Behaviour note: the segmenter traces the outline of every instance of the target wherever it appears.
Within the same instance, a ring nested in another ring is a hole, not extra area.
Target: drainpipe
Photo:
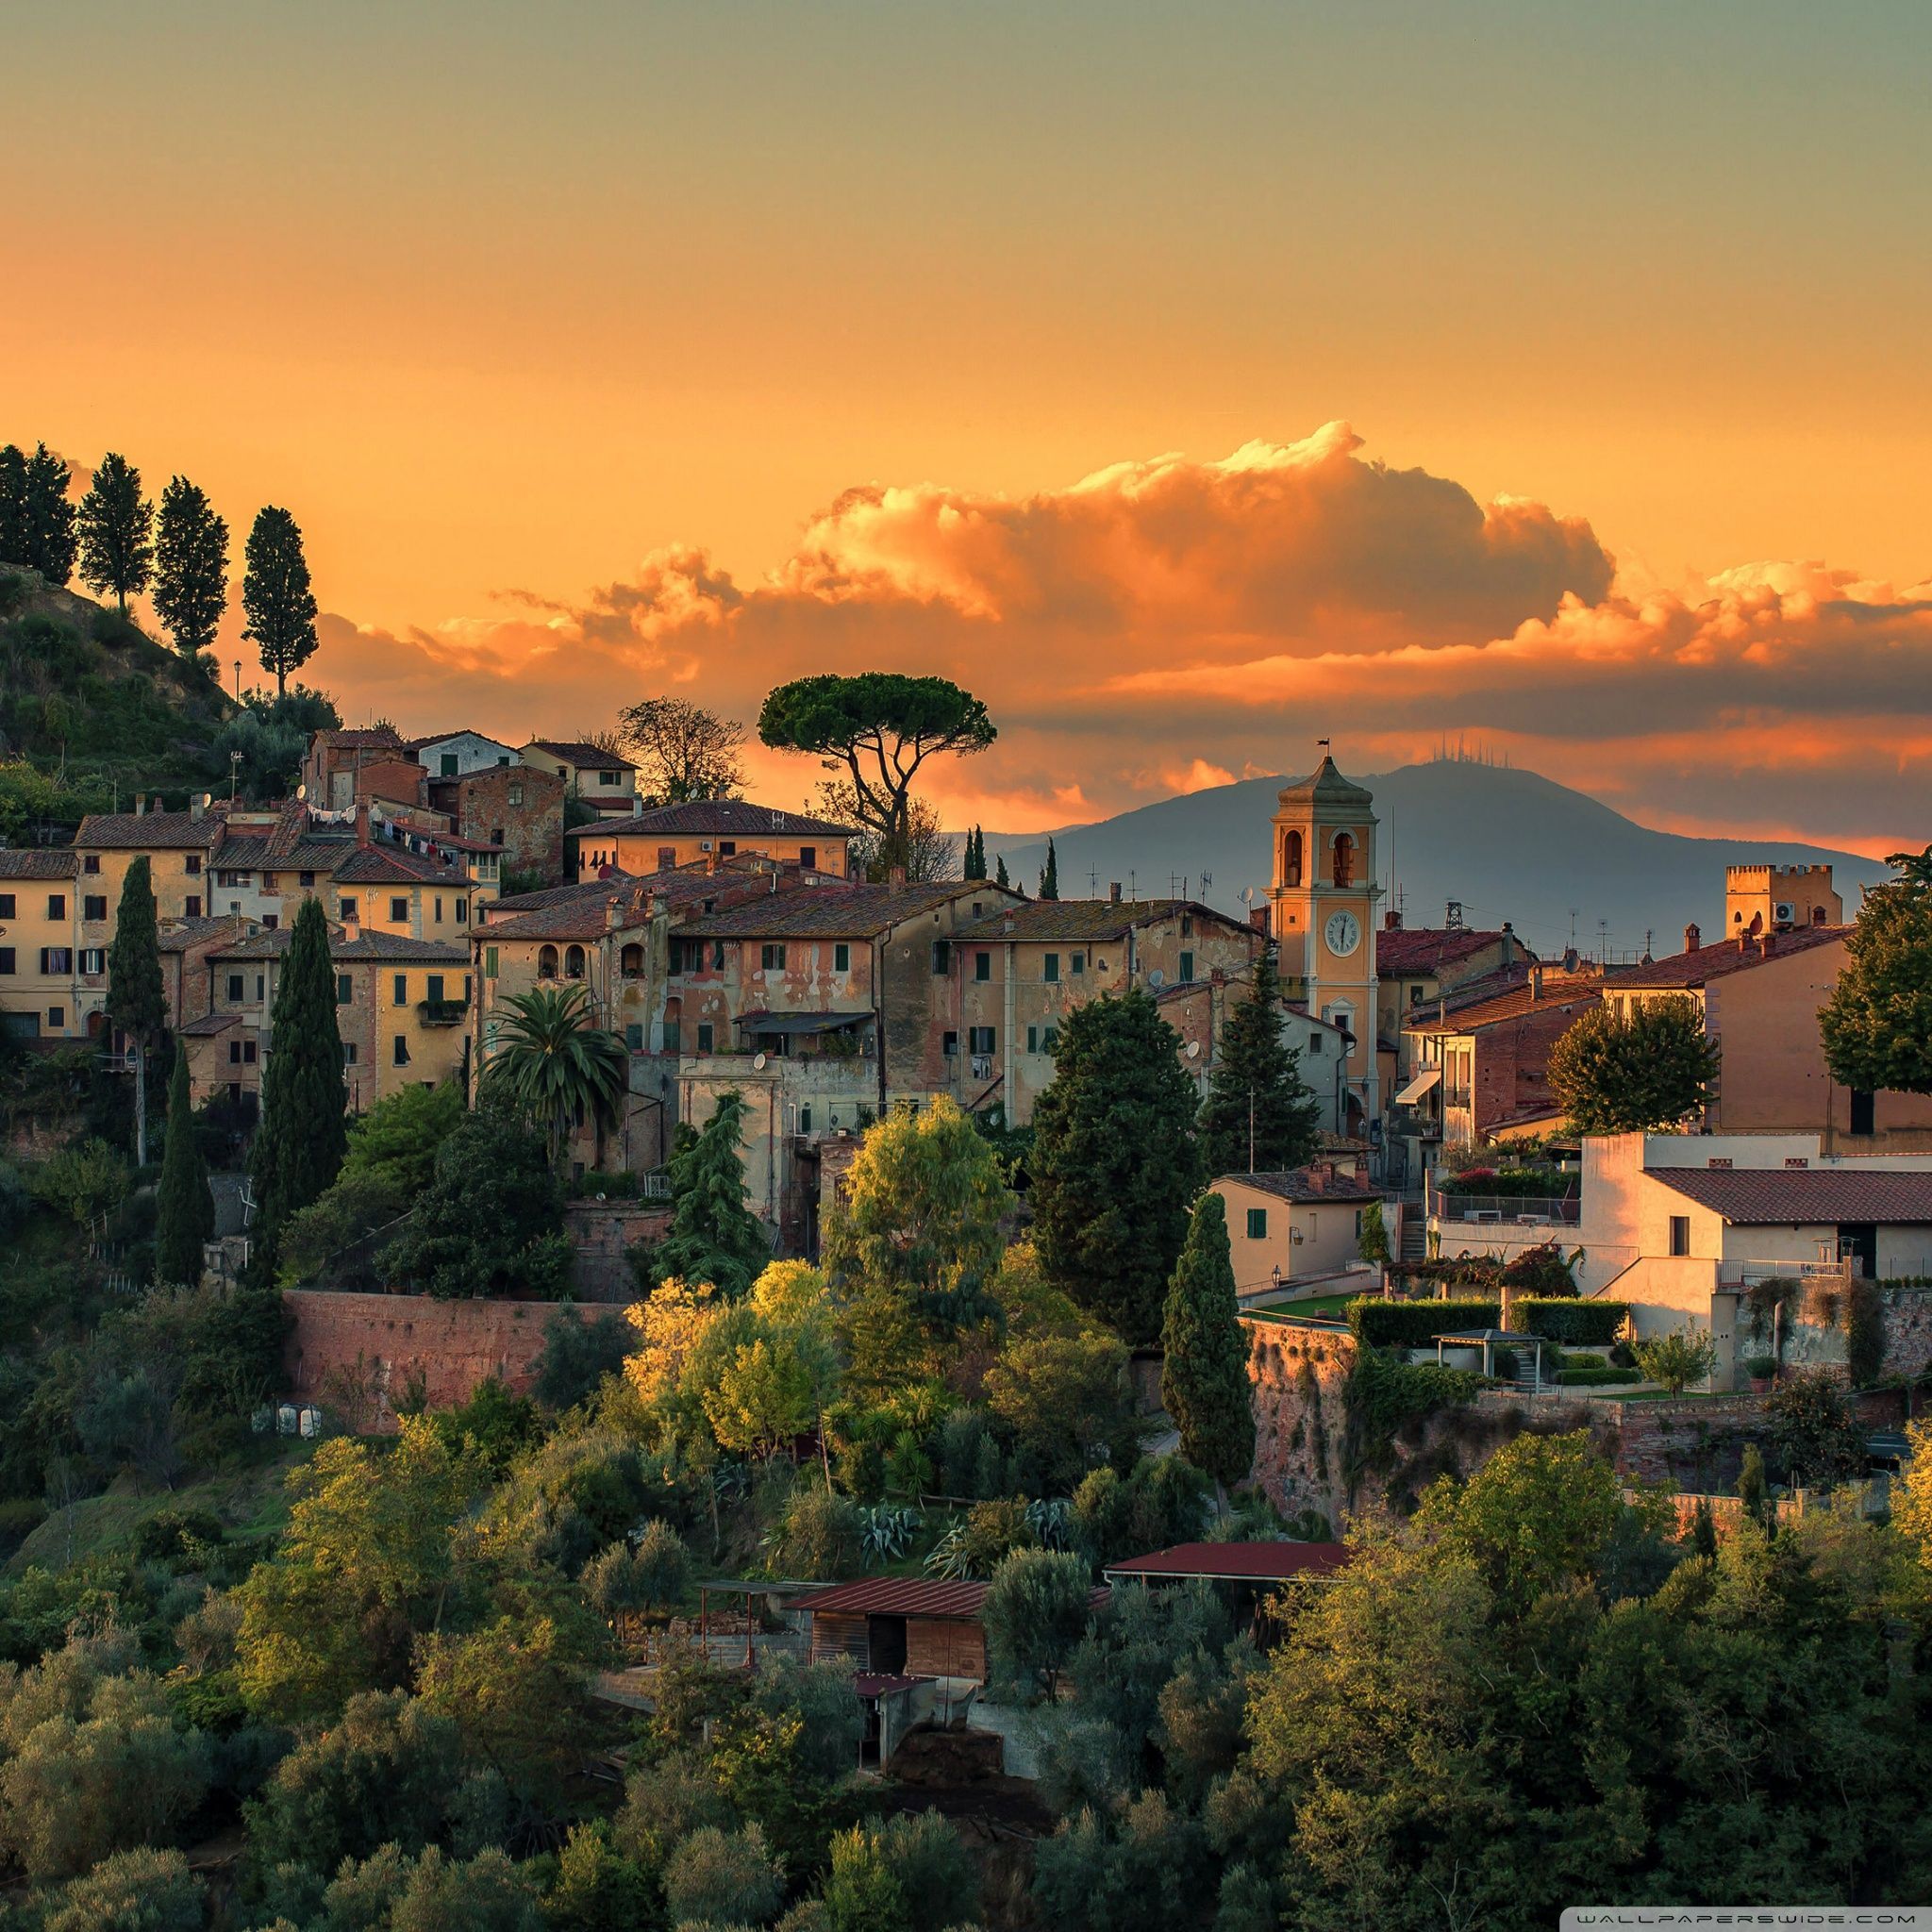
[[[887,1043],[883,1007],[884,986],[884,940],[875,934],[871,942],[872,959],[873,999],[872,1008],[874,1021],[875,1056],[877,1067],[878,1117],[883,1122],[889,1109],[887,1062]]]
[[[1017,1125],[1016,1114],[1017,1101],[1015,1061],[1015,1042],[1017,998],[1015,982],[1016,944],[1010,940],[1004,943],[1003,970],[1005,981],[1003,989],[1003,1058],[1002,1062],[1003,1109],[1008,1126]]]

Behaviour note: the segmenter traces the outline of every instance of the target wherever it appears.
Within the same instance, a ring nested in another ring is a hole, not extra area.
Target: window
[[[660,1024],[660,1051],[672,1054],[681,1053],[681,1020],[677,1018],[666,1018]]]
[[[1423,983],[1418,982],[1410,985],[1408,989],[1408,1003],[1411,1008],[1418,1008],[1422,1005],[1424,994],[1424,988]]]
[[[786,965],[786,946],[782,943],[767,943],[761,946],[761,967],[764,972],[782,971]]]
[[[1026,1030],[1026,1050],[1030,1055],[1039,1052],[1039,1027],[1029,1024]]]
[[[275,913],[263,913],[262,918],[262,924],[266,930],[277,930],[279,925],[279,915]]]
[[[357,895],[341,895],[338,902],[339,919],[343,922],[356,922],[358,917],[358,901]]]
[[[1041,1051],[1051,1055],[1057,1050],[1058,1039],[1058,1028],[1054,1025],[1048,1025],[1043,1028],[1041,1038]]]
[[[101,868],[99,854],[87,854],[82,858],[82,873],[89,874],[98,874]]]
[[[498,976],[499,963],[499,949],[495,946],[489,946],[484,949],[484,977],[493,979]]]
[[[1180,924],[1181,936],[1185,938],[1193,936],[1193,922],[1191,914],[1184,913],[1181,917]]]
[[[457,902],[455,910],[457,924],[466,924],[468,915],[468,900],[459,898]]]
[[[390,917],[391,922],[407,924],[409,918],[409,900],[405,896],[391,896],[390,902]]]
[[[408,978],[406,974],[395,974],[392,977],[392,1003],[398,1006],[406,1005],[408,1001]]]
[[[975,1026],[969,1029],[969,1052],[974,1055],[991,1055],[996,1051],[996,1030],[991,1026]]]
[[[239,1003],[244,999],[244,975],[239,973],[232,973],[227,975],[226,984],[226,997],[230,1002]]]
[[[597,781],[600,786],[607,788],[617,788],[623,784],[623,777],[620,772],[612,770],[605,770],[598,773]]]
[[[625,1031],[625,1042],[627,1050],[634,1052],[641,1052],[643,1045],[643,1026],[641,1023],[626,1023]]]
[[[10,976],[16,974],[16,952],[12,946],[0,946],[0,975]]]
[[[958,1035],[957,1031],[947,1030],[942,1035],[942,1052],[947,1057],[956,1057],[958,1050]]]
[[[949,972],[950,948],[948,941],[941,939],[932,941],[931,969],[934,975],[943,975]]]
[[[1689,1216],[1671,1216],[1669,1223],[1669,1251],[1672,1257],[1688,1257],[1690,1252],[1690,1224]]]
[[[579,981],[586,976],[586,954],[581,946],[574,944],[567,948],[564,959],[565,977]]]
[[[725,947],[723,940],[713,942],[711,965],[714,971],[723,972],[725,961]]]
[[[801,870],[816,870],[816,848],[812,846],[800,846],[798,860]]]
[[[337,975],[336,998],[338,1006],[349,1006],[353,1000],[353,980],[349,974],[344,973]]]
[[[446,777],[458,775],[458,756],[454,753],[445,752],[440,755],[440,774]]]
[[[557,948],[549,943],[540,947],[538,958],[538,976],[543,979],[553,979],[558,976],[558,958]]]
[[[1073,976],[1082,976],[1086,969],[1086,957],[1084,953],[1076,951],[1070,956],[1070,971]]]
[[[620,951],[620,974],[625,979],[633,980],[643,977],[644,955],[642,946],[636,942],[628,942]]]
[[[91,922],[107,920],[107,900],[105,895],[86,895],[83,902],[83,919]]]
[[[41,952],[41,971],[43,975],[63,974],[71,972],[73,968],[73,954],[71,949],[62,947],[42,948]]]
[[[261,888],[265,892],[275,891],[276,884],[276,875],[273,873],[264,873],[261,879]]]
[[[735,856],[737,849],[737,845],[735,840],[720,840],[718,848],[721,857]]]
[[[198,854],[188,854],[185,862],[185,871],[188,876],[200,876],[202,870],[202,857]]]
[[[85,974],[100,974],[106,972],[106,953],[103,948],[82,949],[80,957],[81,963],[80,970]]]
[[[809,1104],[800,1107],[798,1121],[798,1132],[802,1135],[808,1135],[812,1130],[812,1113]]]
[[[841,973],[849,973],[851,960],[849,942],[837,942],[834,948],[834,971]]]
[[[511,808],[521,807],[524,802],[524,788],[520,782],[513,782],[508,786],[508,803]],[[501,842],[501,835],[498,834],[495,842]]]
[[[315,883],[315,873],[311,870],[298,871],[298,886],[303,889],[312,889]]]
[[[433,907],[433,923],[440,924],[443,922],[443,896],[438,893],[434,896]]]
[[[1291,830],[1284,837],[1280,857],[1280,872],[1283,885],[1298,888],[1302,881],[1303,858],[1303,838],[1299,830]]]
[[[65,1022],[65,1007],[52,1006],[47,1008],[47,1024],[51,1029],[64,1029]]]
[[[258,1004],[264,1002],[265,991],[265,974],[258,973],[256,976],[255,989],[255,999]]]
[[[1191,951],[1182,951],[1179,956],[1178,979],[1180,984],[1191,984],[1194,979],[1194,954]]]
[[[977,950],[974,955],[974,981],[979,982],[987,982],[991,980],[991,954],[989,950]]]
[[[1059,955],[1050,952],[1043,955],[1043,969],[1042,974],[1044,984],[1058,984],[1060,977],[1060,968]]]
[[[0,893],[0,919],[10,919],[16,916],[16,896],[12,893]]]
[[[355,1041],[344,1041],[342,1045],[344,1066],[352,1066],[358,1063],[358,1047]]]
[[[1869,1136],[1875,1132],[1875,1093],[1871,1091],[1852,1089],[1850,1092],[1850,1132],[1855,1135]]]
[[[392,1037],[392,1057],[393,1064],[404,1067],[411,1063],[407,1038],[401,1035]]]
[[[434,1004],[441,1004],[444,999],[444,976],[439,973],[426,975],[425,984],[425,1000]]]
[[[1338,886],[1347,886],[1353,884],[1356,846],[1355,841],[1349,832],[1337,833],[1333,849],[1333,883]]]
[[[232,889],[246,888],[250,882],[250,874],[245,871],[227,869],[218,869],[216,874],[217,884],[222,887]]]
[[[241,1041],[232,1039],[229,1042],[228,1058],[230,1065],[239,1065],[241,1061]]]
[[[199,918],[202,914],[202,897],[197,894],[191,894],[186,896],[184,903],[184,916],[191,919]]]
[[[1268,1210],[1263,1208],[1251,1208],[1246,1210],[1246,1237],[1252,1240],[1261,1240],[1267,1238],[1268,1226]]]
[[[1319,1032],[1311,1031],[1306,1050],[1312,1055],[1320,1055],[1325,1051],[1324,1036]]]
[[[509,754],[503,754],[496,758],[495,763],[500,767],[508,767],[511,761]]]
[[[66,914],[66,896],[62,894],[49,894],[47,902],[47,916],[50,920],[65,918]]]
[[[712,1023],[699,1023],[696,1028],[696,1051],[701,1055],[708,1055],[714,1051],[714,1028]]]

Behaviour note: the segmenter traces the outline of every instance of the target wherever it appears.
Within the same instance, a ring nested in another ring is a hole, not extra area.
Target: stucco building
[[[589,742],[533,739],[519,750],[524,765],[552,773],[563,781],[566,796],[577,799],[600,815],[630,815],[640,808],[635,765],[627,758]]]
[[[764,858],[836,878],[849,878],[852,828],[825,820],[741,799],[687,802],[648,808],[632,816],[573,828],[566,836],[576,877],[587,881],[610,867],[635,875],[670,871],[694,864],[714,866],[736,858]]]

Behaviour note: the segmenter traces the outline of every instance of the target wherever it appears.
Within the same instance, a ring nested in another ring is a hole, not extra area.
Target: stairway
[[[1426,1259],[1427,1250],[1424,1202],[1419,1197],[1412,1201],[1405,1199],[1403,1207],[1401,1247],[1399,1258],[1403,1263],[1421,1262]]]

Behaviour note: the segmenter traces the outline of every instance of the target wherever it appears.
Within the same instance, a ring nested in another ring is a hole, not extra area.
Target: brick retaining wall
[[[546,1324],[558,1310],[588,1322],[611,1312],[607,1306],[486,1299],[441,1300],[428,1296],[297,1290],[283,1294],[290,1321],[283,1348],[289,1391],[299,1401],[318,1403],[334,1421],[358,1433],[392,1433],[397,1425],[393,1405],[420,1374],[423,1393],[432,1407],[461,1404],[483,1380],[494,1375],[516,1392],[526,1392],[533,1381]]]

